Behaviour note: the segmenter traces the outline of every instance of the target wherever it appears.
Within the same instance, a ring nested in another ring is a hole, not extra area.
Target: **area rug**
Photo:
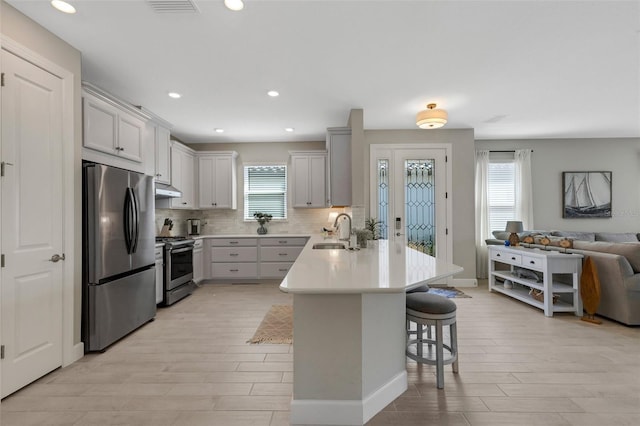
[[[263,319],[256,331],[254,335],[247,343],[255,344],[260,343],[283,344],[291,344],[293,339],[293,305],[273,305]]]
[[[429,285],[429,293],[435,294],[449,298],[471,298],[471,297],[455,287],[437,286]]]

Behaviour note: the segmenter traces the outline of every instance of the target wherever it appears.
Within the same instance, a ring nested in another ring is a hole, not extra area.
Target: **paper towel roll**
[[[348,220],[346,217],[342,217],[338,224],[339,229],[338,234],[338,238],[342,240],[346,240],[350,238],[349,231],[349,225]]]

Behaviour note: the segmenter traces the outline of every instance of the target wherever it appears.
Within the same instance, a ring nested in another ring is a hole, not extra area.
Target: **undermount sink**
[[[341,243],[337,243],[333,242],[334,243],[317,243],[312,246],[313,249],[345,249],[345,245]]]

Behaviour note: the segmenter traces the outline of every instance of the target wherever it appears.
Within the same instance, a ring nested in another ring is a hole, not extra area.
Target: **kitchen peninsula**
[[[294,316],[294,358],[293,397],[291,405],[291,424],[362,425],[407,389],[407,375],[405,365],[405,291],[463,272],[463,268],[437,259],[407,247],[403,244],[384,240],[369,242],[371,247],[356,251],[341,249],[313,249],[314,244],[323,242],[322,237],[312,237],[281,284],[280,290],[293,294]]]

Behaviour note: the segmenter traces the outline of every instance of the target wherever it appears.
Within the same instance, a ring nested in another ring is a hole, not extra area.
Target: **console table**
[[[568,254],[552,251],[519,247],[509,247],[492,245],[488,247],[489,253],[489,291],[502,293],[543,310],[546,317],[552,317],[554,312],[574,312],[576,316],[581,316],[583,311],[579,287],[583,256],[578,254]],[[543,291],[544,295],[543,301],[536,300],[530,293],[531,289]],[[522,271],[535,271],[543,274],[539,279],[535,279],[532,274]],[[510,280],[513,284],[513,288],[505,288],[504,280]],[[554,304],[553,299],[554,294],[558,296],[558,300]],[[562,275],[566,278],[561,280]]]

